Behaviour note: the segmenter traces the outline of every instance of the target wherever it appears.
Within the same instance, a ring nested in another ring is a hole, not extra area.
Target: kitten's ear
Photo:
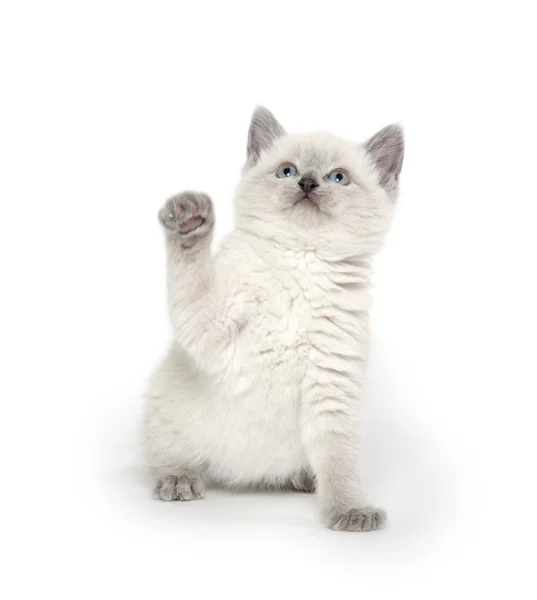
[[[247,154],[247,165],[252,166],[257,163],[262,152],[270,148],[275,140],[285,134],[285,130],[270,111],[262,106],[257,106],[253,113],[248,133]]]
[[[365,144],[365,148],[377,172],[380,185],[385,188],[389,194],[395,194],[397,190],[399,176],[402,168],[404,155],[404,140],[403,131],[400,125],[396,124],[392,124],[385,127],[370,138]]]

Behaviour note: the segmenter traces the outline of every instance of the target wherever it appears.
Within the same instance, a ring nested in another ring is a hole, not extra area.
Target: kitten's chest
[[[250,331],[252,338],[252,349],[255,345],[260,353],[284,355],[289,361],[309,357],[312,349],[319,347],[336,349],[343,344],[357,344],[363,336],[361,331],[364,327],[368,296],[361,289],[359,276],[343,264],[322,261],[313,251],[306,251],[281,261],[278,266],[255,273],[254,278],[258,301],[258,309]]]
[[[258,298],[258,312],[255,327],[258,333],[262,333],[266,340],[278,345],[295,345],[306,340],[304,338],[310,329],[316,314],[315,308],[322,293],[322,278],[309,271],[305,256],[301,256],[278,267],[257,274],[256,286],[259,291]]]

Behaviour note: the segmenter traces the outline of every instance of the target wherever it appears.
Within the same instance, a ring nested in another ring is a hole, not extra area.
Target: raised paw
[[[204,235],[210,232],[214,223],[214,216],[212,200],[206,193],[187,191],[179,194],[168,199],[159,212],[159,220],[162,225],[167,231],[175,233],[186,238],[196,235]]]
[[[162,478],[157,483],[154,492],[156,498],[163,501],[181,501],[198,500],[204,498],[204,489],[202,481],[198,477],[185,475],[177,476],[170,475]]]
[[[329,525],[331,530],[344,531],[352,531],[361,532],[377,530],[384,526],[386,519],[386,514],[383,510],[370,507],[353,508],[343,513],[336,513],[331,516]]]

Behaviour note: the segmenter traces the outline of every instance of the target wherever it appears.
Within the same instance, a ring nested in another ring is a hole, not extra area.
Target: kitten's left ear
[[[262,106],[257,106],[253,113],[248,133],[247,154],[247,162],[248,166],[252,166],[257,163],[262,152],[270,148],[275,140],[285,134],[285,130],[270,111]]]
[[[377,172],[380,185],[391,195],[395,195],[397,191],[399,176],[402,168],[404,155],[404,140],[403,131],[400,125],[396,124],[392,124],[385,127],[370,138],[365,144],[366,153],[368,153]]]

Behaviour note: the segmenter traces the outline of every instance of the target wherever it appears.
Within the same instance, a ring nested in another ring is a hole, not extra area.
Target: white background
[[[530,2],[183,2],[93,2],[3,2],[0,11],[0,196],[2,409],[0,442],[2,446],[1,542],[7,553],[0,582],[6,598],[261,597],[329,597],[411,598],[535,597],[535,420],[537,416],[535,291],[537,249],[535,35]],[[393,232],[376,264],[373,353],[365,434],[365,477],[371,499],[388,510],[388,529],[370,534],[334,533],[321,526],[313,497],[297,494],[236,494],[212,491],[204,502],[164,504],[151,499],[137,447],[137,429],[144,383],[170,337],[165,309],[163,246],[155,214],[166,197],[186,187],[203,188],[215,198],[219,238],[232,228],[231,200],[244,156],[248,119],[256,102],[266,104],[290,131],[322,128],[361,141],[389,122],[402,121],[408,139],[402,193]]]

